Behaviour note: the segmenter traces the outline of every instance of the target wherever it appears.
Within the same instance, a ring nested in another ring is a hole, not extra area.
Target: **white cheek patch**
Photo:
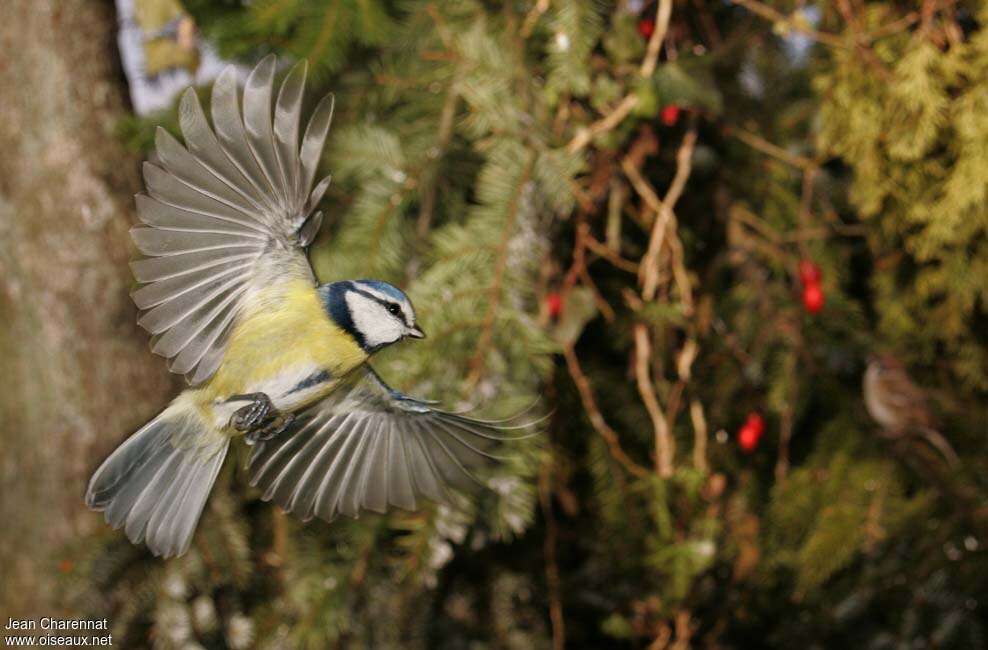
[[[345,297],[355,329],[364,337],[365,344],[370,348],[397,342],[403,334],[403,326],[392,317],[381,304],[372,299],[355,292],[348,292]]]
[[[393,295],[385,293],[365,284],[360,284],[361,291],[368,293],[378,298],[385,303],[391,303],[398,304],[402,311],[401,319],[409,323],[414,323],[415,319],[412,307],[407,298],[399,298]]]

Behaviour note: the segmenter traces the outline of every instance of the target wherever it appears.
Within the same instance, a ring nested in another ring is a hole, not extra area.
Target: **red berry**
[[[655,24],[652,19],[643,19],[638,22],[637,28],[639,33],[643,38],[648,39],[654,34]]]
[[[814,314],[818,313],[823,307],[825,303],[825,295],[820,285],[815,282],[805,284],[802,294],[802,300],[805,308],[809,313]]]
[[[746,421],[738,431],[738,444],[742,451],[749,453],[756,449],[760,440],[764,433],[765,427],[764,419],[761,414],[756,411],[753,411],[748,414]]]
[[[678,121],[681,109],[678,105],[672,104],[664,107],[660,114],[660,119],[663,124],[670,127],[675,125]]]
[[[547,295],[545,299],[546,308],[549,314],[552,318],[558,318],[562,310],[562,298],[560,294],[556,292],[554,292]]]
[[[739,430],[738,437],[738,442],[740,449],[746,453],[753,452],[757,447],[761,436],[754,427],[746,425]]]
[[[799,275],[801,282],[805,285],[819,283],[822,277],[820,268],[812,261],[808,259],[804,259],[799,262]]]
[[[745,426],[753,429],[759,437],[764,433],[765,427],[764,419],[761,414],[755,411],[751,411],[748,415]]]

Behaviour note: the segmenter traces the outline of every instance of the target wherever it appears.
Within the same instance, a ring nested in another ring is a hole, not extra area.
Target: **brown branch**
[[[609,262],[617,268],[637,275],[639,270],[639,265],[633,261],[623,258],[615,251],[591,236],[587,236],[585,243],[586,247],[599,257]]]
[[[639,268],[640,280],[643,286],[642,297],[647,301],[654,299],[658,286],[659,257],[666,234],[674,217],[674,206],[682,194],[691,171],[691,161],[697,135],[694,128],[686,133],[677,153],[677,165],[675,174],[664,199],[657,206],[658,217],[654,223],[647,252],[643,257]],[[639,180],[632,179],[632,185],[649,187],[648,195],[657,201],[657,196],[637,170],[629,165],[625,167],[626,174],[630,166]]]
[[[524,19],[520,34],[523,39],[527,39],[531,34],[540,17],[549,9],[550,4],[550,0],[539,0],[529,12]]]
[[[780,23],[793,30],[801,33],[823,44],[837,48],[847,48],[847,45],[840,36],[827,32],[816,30],[804,23],[798,21],[757,0],[729,0],[730,2],[744,7],[759,16],[774,23]]]
[[[800,204],[799,211],[797,216],[799,231],[808,231],[811,214],[814,184],[815,175],[817,170],[813,169],[805,169],[803,173]],[[809,258],[809,253],[805,239],[799,238],[797,242],[802,258]]]
[[[662,212],[662,201],[649,182],[645,179],[629,157],[625,157],[621,162],[622,169],[630,181],[637,194],[651,210],[656,215]],[[654,222],[654,215],[648,215],[652,218],[646,221],[646,225]]]
[[[887,67],[870,47],[866,37],[863,33],[857,16],[848,0],[835,0],[839,12],[847,23],[850,29],[854,44],[856,50],[868,64],[876,70],[882,78],[888,80],[891,76],[891,72]]]
[[[797,168],[804,170],[814,170],[818,167],[817,163],[806,157],[791,153],[755,134],[740,128],[734,127],[729,130],[729,134],[751,147],[759,151]]]
[[[651,347],[648,333],[647,324],[637,322],[634,326],[635,354],[635,375],[639,393],[653,424],[656,453],[655,463],[657,472],[661,478],[672,477],[675,448],[669,425],[656,396],[655,389],[651,379],[650,369]]]
[[[576,153],[585,147],[593,138],[614,128],[626,117],[637,104],[639,98],[634,94],[629,94],[605,116],[588,127],[579,130],[567,146],[568,153]]]
[[[882,38],[900,33],[908,29],[920,19],[919,13],[915,12],[910,12],[901,18],[879,27],[863,36],[869,42],[873,42]]]
[[[708,428],[701,402],[698,400],[693,400],[690,405],[690,414],[694,432],[693,462],[696,469],[701,472],[705,473],[708,471],[707,454]]]
[[[634,476],[641,478],[646,478],[650,474],[646,469],[632,460],[622,449],[617,432],[608,425],[597,405],[589,380],[583,372],[572,345],[564,345],[563,352],[569,373],[577,388],[584,408],[593,427],[603,439],[607,445],[612,457]]]
[[[646,54],[640,69],[640,77],[647,78],[652,75],[656,67],[662,43],[665,37],[669,25],[672,9],[672,0],[659,0],[656,12],[655,27],[647,45]]]
[[[586,251],[588,239],[590,239],[589,226],[585,220],[585,215],[581,214],[580,221],[577,226],[574,246],[573,261],[562,282],[563,291],[567,292],[575,286],[577,278],[582,279],[584,284],[591,290],[595,302],[607,321],[612,322],[616,319],[616,315],[612,307],[603,297],[586,268]]]
[[[546,581],[549,593],[549,609],[552,632],[553,650],[565,650],[565,622],[561,600],[561,583],[557,557],[558,526],[553,513],[552,502],[551,470],[553,466],[550,455],[539,470],[538,486],[540,503],[546,522],[546,532],[543,544],[543,550],[545,557],[545,567]]]

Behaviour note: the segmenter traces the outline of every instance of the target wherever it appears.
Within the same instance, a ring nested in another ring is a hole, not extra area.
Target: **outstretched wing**
[[[505,430],[521,428],[498,422],[476,420],[436,409],[425,402],[408,397],[390,389],[367,364],[354,372],[350,382],[299,416],[301,423],[270,441],[257,444],[249,462],[251,484],[263,490],[263,500],[271,500],[304,520],[317,516],[330,522],[339,513],[355,517],[363,510],[383,513],[391,506],[413,511],[422,498],[443,503],[450,502],[449,486],[464,488],[477,480],[474,471],[498,458],[488,450],[503,439]]]
[[[148,257],[131,263],[137,281],[144,284],[132,296],[142,314],[138,322],[153,335],[152,351],[171,360],[168,367],[194,384],[209,378],[219,366],[227,336],[250,288],[293,274],[314,279],[303,249],[316,236],[322,213],[311,215],[330,182],[327,176],[310,192],[332,115],[333,99],[329,95],[318,104],[299,145],[299,124],[306,69],[304,61],[293,68],[283,81],[271,114],[276,59],[271,55],[257,64],[245,83],[241,116],[235,70],[228,67],[217,79],[212,90],[212,129],[193,89],[187,89],[180,102],[180,121],[185,147],[159,127],[156,137],[157,160],[143,165],[147,193],[136,196],[139,220],[145,224],[131,230],[138,249]]]

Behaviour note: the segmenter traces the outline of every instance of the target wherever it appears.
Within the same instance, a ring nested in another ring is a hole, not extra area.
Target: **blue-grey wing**
[[[143,284],[132,296],[142,314],[138,322],[153,335],[152,351],[169,359],[169,368],[195,384],[209,378],[221,363],[225,341],[251,289],[291,275],[313,278],[303,249],[314,238],[322,215],[311,215],[328,186],[329,177],[311,188],[332,115],[333,97],[326,96],[317,107],[299,144],[299,125],[306,66],[298,63],[284,79],[272,108],[275,60],[271,55],[257,64],[245,83],[241,112],[235,71],[231,66],[218,77],[212,90],[211,127],[195,92],[190,87],[180,101],[180,123],[185,146],[159,127],[156,137],[156,161],[143,165],[147,194],[137,195],[138,216],[143,225],[132,229],[133,240],[146,257],[131,263],[136,279]]]
[[[363,510],[384,513],[390,506],[414,511],[422,499],[443,503],[451,502],[450,487],[462,489],[478,484],[477,470],[500,459],[490,451],[506,438],[503,432],[517,427],[473,419],[436,409],[429,404],[400,394],[388,387],[367,364],[354,372],[348,383],[299,416],[299,425],[270,441],[259,443],[254,449],[249,466],[251,484],[262,489],[262,497],[305,520],[315,516],[331,522],[339,513],[355,517]]]

